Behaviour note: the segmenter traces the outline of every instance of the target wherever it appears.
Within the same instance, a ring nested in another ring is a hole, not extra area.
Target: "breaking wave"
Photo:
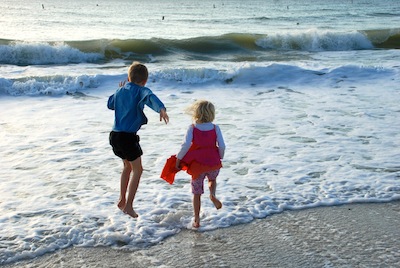
[[[341,66],[330,69],[316,70],[308,69],[293,65],[274,63],[266,66],[258,66],[255,64],[245,64],[240,67],[233,67],[229,69],[205,68],[191,68],[165,69],[157,71],[151,73],[149,79],[149,85],[152,89],[163,88],[163,85],[175,85],[182,88],[187,88],[188,85],[193,86],[215,86],[220,87],[228,84],[232,86],[260,86],[274,88],[293,85],[316,85],[338,83],[350,78],[366,82],[376,79],[386,79],[389,77],[398,75],[391,69],[384,69],[380,67],[367,67],[348,65]],[[115,84],[124,79],[126,74],[121,75],[96,75],[64,76],[60,75],[44,77],[31,77],[16,79],[5,79],[0,78],[0,93],[13,96],[33,96],[44,95],[53,96],[69,94],[78,96],[83,92],[89,91],[93,93],[97,88],[101,88],[104,84],[110,81],[116,81]]]
[[[347,51],[351,50],[386,49],[400,48],[400,29],[384,29],[376,30],[345,32],[314,30],[273,34],[254,34],[234,33],[217,36],[207,36],[185,39],[162,39],[158,38],[144,39],[130,39],[124,40],[112,39],[106,39],[79,41],[49,42],[32,43],[13,40],[0,39],[0,64],[25,65],[41,65],[87,63],[102,63],[117,59],[130,60],[134,59],[148,61],[151,57],[176,55],[189,60],[195,56],[204,60],[211,59],[217,55],[251,55],[255,53],[290,50],[299,51]]]

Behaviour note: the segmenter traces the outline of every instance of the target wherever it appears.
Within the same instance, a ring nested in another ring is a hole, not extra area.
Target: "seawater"
[[[0,264],[26,259],[71,246],[107,246],[134,250],[152,245],[191,226],[192,210],[189,176],[181,172],[172,186],[158,177],[167,158],[178,151],[190,119],[183,111],[195,99],[209,99],[215,103],[217,111],[216,123],[220,125],[228,146],[218,182],[217,194],[225,206],[217,212],[205,194],[202,205],[202,231],[242,224],[286,210],[360,202],[385,202],[400,199],[399,107],[400,7],[398,1],[233,1],[70,1],[16,2],[3,0],[0,4],[0,104]],[[145,109],[150,121],[139,133],[144,152],[143,163],[145,169],[134,206],[140,217],[133,221],[116,208],[122,162],[114,156],[108,143],[108,134],[113,124],[113,113],[106,108],[106,100],[126,77],[127,66],[134,60],[140,60],[148,66],[150,73],[148,85],[166,104],[171,120],[170,124],[163,125],[154,111]]]

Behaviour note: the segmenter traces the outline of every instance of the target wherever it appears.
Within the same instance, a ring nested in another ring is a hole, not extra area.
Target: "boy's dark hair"
[[[130,82],[138,84],[143,82],[148,80],[148,71],[146,66],[138,62],[133,62],[128,71],[128,77]]]

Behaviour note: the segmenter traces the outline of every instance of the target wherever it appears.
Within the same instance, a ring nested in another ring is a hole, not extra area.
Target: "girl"
[[[210,198],[216,208],[219,209],[222,207],[222,203],[216,198],[216,179],[222,166],[221,159],[223,159],[225,150],[225,143],[219,126],[212,123],[215,117],[215,107],[211,102],[203,100],[198,100],[186,111],[191,114],[195,124],[190,125],[187,131],[184,141],[178,154],[177,153],[176,167],[179,171],[182,167],[192,176],[191,182],[193,197],[194,219],[193,228],[200,228],[200,218],[199,216],[201,204],[201,196],[204,192],[203,183],[206,176],[208,179],[208,184],[210,192]]]

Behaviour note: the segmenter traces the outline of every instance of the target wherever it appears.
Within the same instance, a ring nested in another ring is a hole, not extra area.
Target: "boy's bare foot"
[[[126,204],[125,200],[120,200],[117,205],[119,209],[123,211]]]
[[[214,195],[210,195],[210,198],[216,208],[216,209],[220,209],[222,208],[222,204]]]
[[[137,218],[138,216],[138,214],[132,209],[134,208],[124,208],[123,211],[124,213],[129,215],[130,216],[134,218]]]

